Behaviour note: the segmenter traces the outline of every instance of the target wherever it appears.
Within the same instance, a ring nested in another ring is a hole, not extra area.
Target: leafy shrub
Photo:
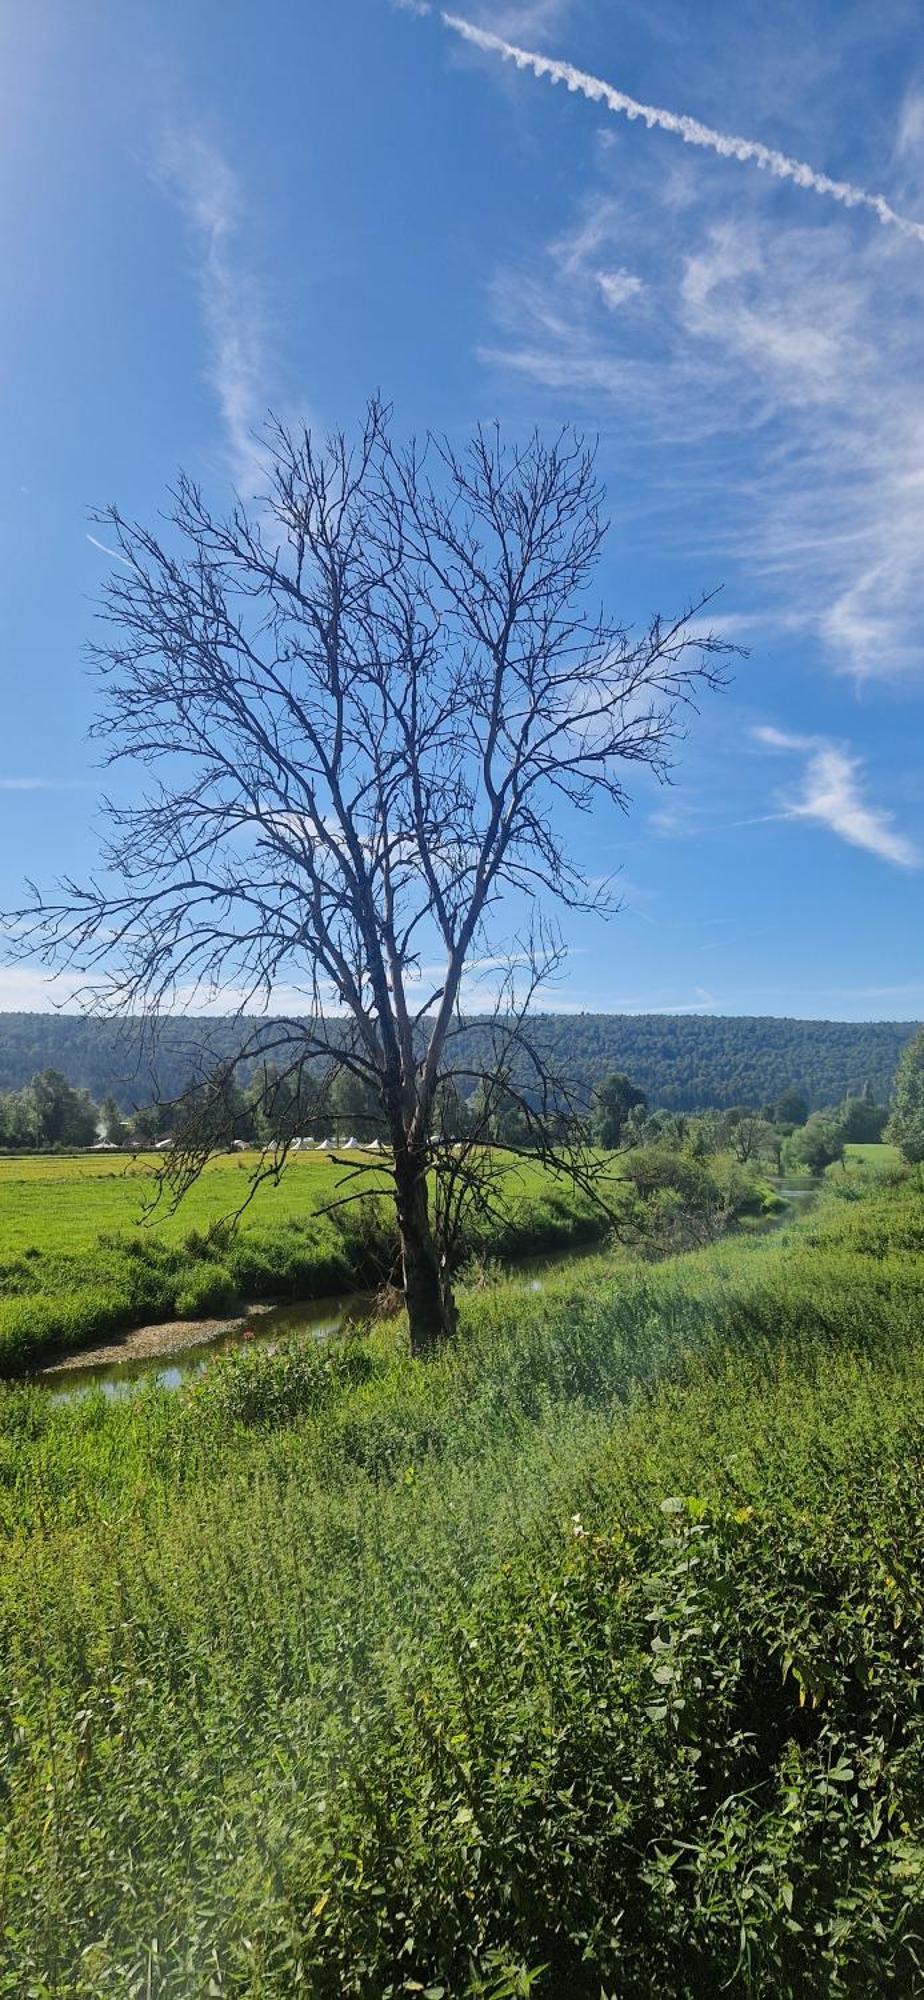
[[[237,1291],[232,1273],[224,1266],[213,1262],[203,1261],[192,1265],[176,1294],[175,1308],[178,1318],[193,1319],[229,1309],[237,1302]]]
[[[125,1324],[132,1311],[131,1296],[125,1291],[83,1288],[50,1296],[39,1293],[19,1297],[0,1299],[0,1364],[20,1361],[32,1352],[71,1346],[78,1341],[106,1336]]]
[[[308,1341],[290,1341],[273,1350],[243,1348],[220,1359],[211,1369],[207,1383],[196,1390],[199,1397],[207,1395],[210,1420],[217,1416],[221,1422],[248,1426],[293,1424],[303,1412],[320,1410],[349,1388],[369,1380],[375,1371],[372,1357],[362,1345],[315,1344]]]

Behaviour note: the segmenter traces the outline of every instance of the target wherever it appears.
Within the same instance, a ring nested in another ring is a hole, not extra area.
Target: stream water
[[[93,1388],[100,1388],[107,1397],[116,1398],[130,1394],[146,1381],[172,1390],[201,1375],[217,1357],[244,1346],[273,1347],[294,1333],[321,1341],[345,1330],[348,1325],[368,1317],[371,1301],[369,1294],[355,1293],[340,1296],[290,1303],[255,1314],[250,1322],[237,1323],[206,1341],[196,1340],[196,1323],[189,1323],[190,1344],[161,1355],[132,1356],[47,1372],[35,1378],[52,1398],[68,1400]]]
[[[131,1355],[53,1369],[32,1377],[55,1399],[69,1400],[97,1387],[110,1399],[130,1395],[147,1381],[172,1390],[200,1376],[217,1357],[245,1346],[272,1347],[295,1334],[320,1341],[332,1337],[367,1318],[373,1302],[370,1293],[358,1292],[339,1296],[289,1303],[255,1313],[250,1323],[243,1319],[221,1329],[213,1338],[202,1340],[195,1323],[190,1322],[188,1343],[161,1354]],[[599,1253],[602,1245],[575,1246],[565,1256],[559,1251],[543,1256],[534,1256],[512,1265],[510,1275],[520,1277],[530,1290],[539,1291],[549,1271]],[[818,1193],[815,1185],[777,1183],[778,1190],[789,1203],[798,1204]],[[771,1227],[787,1219],[786,1213],[768,1220]]]

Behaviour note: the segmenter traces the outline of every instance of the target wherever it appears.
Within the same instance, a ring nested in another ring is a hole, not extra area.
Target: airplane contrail
[[[497,54],[553,84],[564,83],[568,89],[632,120],[640,117],[650,130],[654,126],[680,137],[686,143],[712,151],[722,157],[751,163],[764,171],[850,207],[862,207],[875,213],[880,222],[924,243],[924,224],[898,214],[885,199],[849,182],[837,180],[758,141],[717,131],[689,116],[642,103],[600,79],[582,71],[567,62],[525,50],[460,17],[444,12],[442,18],[445,26],[482,50]]]

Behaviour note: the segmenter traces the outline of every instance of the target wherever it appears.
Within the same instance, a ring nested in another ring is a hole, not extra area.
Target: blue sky
[[[2,287],[4,722],[0,759],[0,905],[20,901],[22,880],[90,869],[98,778],[85,736],[96,695],[81,658],[108,558],[93,542],[88,508],[107,501],[151,519],[180,464],[220,498],[255,481],[252,431],[267,407],[325,426],[352,422],[375,387],[393,400],[397,428],[464,430],[495,415],[513,430],[571,420],[598,434],[612,525],[602,582],[609,607],[630,623],[722,585],[714,622],[750,651],[731,688],[694,719],[670,791],[638,786],[629,820],[600,819],[579,834],[587,875],[622,866],[625,910],[610,926],[574,923],[569,973],[548,1002],[573,1008],[913,1017],[924,1015],[922,694],[924,690],[924,236],[716,147],[622,114],[462,36],[421,0],[272,0],[260,10],[242,1],[32,0],[0,21]],[[565,62],[645,103],[762,145],[885,201],[900,219],[924,219],[924,63],[918,2],[670,0],[460,0],[458,12],[482,33]],[[0,967],[0,1008],[49,1004],[41,974]]]

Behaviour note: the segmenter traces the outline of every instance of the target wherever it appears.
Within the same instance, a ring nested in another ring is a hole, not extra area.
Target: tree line
[[[387,1122],[374,1090],[345,1069],[321,1083],[310,1072],[296,1078],[266,1063],[243,1085],[229,1072],[217,1088],[213,1079],[189,1078],[176,1100],[156,1099],[125,1114],[111,1091],[99,1102],[52,1067],[37,1073],[22,1090],[0,1094],[0,1146],[7,1150],[80,1149],[100,1144],[141,1151],[171,1139],[177,1126],[197,1117],[214,1149],[298,1141],[388,1140]],[[881,1141],[889,1113],[866,1083],[861,1093],[847,1094],[837,1106],[811,1113],[805,1095],[794,1085],[758,1108],[741,1105],[692,1115],[649,1104],[647,1093],[624,1072],[610,1072],[594,1083],[582,1122],[584,1139],[604,1150],[682,1149],[702,1158],[727,1151],[742,1165],[761,1164],[779,1173],[787,1166],[817,1173],[842,1156],[845,1145]],[[457,1141],[476,1131],[491,1145],[526,1153],[534,1147],[529,1112],[519,1092],[500,1083],[487,1103],[482,1085],[469,1098],[444,1084],[438,1113],[448,1140]],[[900,1073],[892,1124],[912,1149],[924,1120],[924,1102],[918,1104],[924,1030],[910,1046]],[[561,1137],[574,1111],[560,1111]]]
[[[629,1074],[651,1103],[676,1113],[759,1106],[776,1099],[794,1082],[811,1110],[824,1110],[861,1091],[867,1079],[878,1103],[889,1101],[901,1052],[916,1031],[914,1022],[847,1022],[747,1017],[637,1015],[614,1014],[536,1015],[531,1032],[588,1097],[598,1078],[617,1071]],[[4,1012],[0,1016],[0,1092],[21,1092],[37,1072],[55,1068],[100,1104],[109,1094],[125,1115],[155,1095],[167,1100],[178,1098],[192,1072],[227,1061],[241,1043],[242,1023],[232,1017],[200,1020],[176,1014],[159,1022],[156,1040],[141,1035],[136,1023],[77,1015]],[[491,1024],[474,1019],[462,1024],[457,1043],[460,1060],[474,1063]],[[265,1025],[266,1044],[272,1040],[273,1022]]]

